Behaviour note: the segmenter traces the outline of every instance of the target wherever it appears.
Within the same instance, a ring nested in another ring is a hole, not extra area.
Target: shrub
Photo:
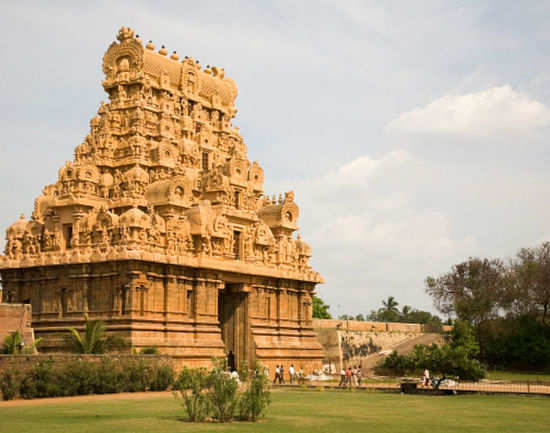
[[[417,373],[426,368],[433,373],[457,377],[464,380],[470,380],[477,381],[486,376],[486,368],[478,360],[470,358],[470,352],[468,348],[463,346],[455,346],[448,344],[441,347],[435,344],[430,346],[420,345],[416,345],[413,352],[407,355],[399,355],[395,351],[382,361],[378,369],[379,371],[388,370],[396,374],[406,374]]]
[[[123,383],[123,390],[129,392],[140,392],[145,391],[148,389],[153,377],[153,369],[142,359],[130,359],[123,363],[122,364],[122,369],[125,376]]]
[[[5,371],[0,374],[0,388],[2,395],[3,400],[11,400],[15,398],[19,391],[20,383],[20,373],[14,369],[10,369]]]
[[[209,388],[207,395],[214,418],[221,422],[227,422],[232,420],[239,400],[238,390],[239,384],[236,378],[233,378],[226,367],[225,359],[215,361],[215,366],[210,372],[208,378],[208,384]]]
[[[120,366],[120,363],[115,363],[109,356],[102,359],[97,367],[97,381],[94,387],[94,393],[101,394],[117,393],[127,391],[126,381],[129,379]]]
[[[208,414],[209,408],[209,401],[204,391],[208,388],[208,374],[205,368],[191,369],[184,367],[178,378],[177,384],[182,400],[190,421],[203,421]],[[176,397],[179,395],[174,393]]]
[[[53,397],[64,396],[63,389],[61,385],[63,381],[59,374],[59,372],[54,368],[53,361],[40,361],[24,375],[21,383],[20,392],[21,396],[26,399],[37,398]]]
[[[269,387],[270,381],[265,373],[265,369],[259,364],[257,364],[253,375],[247,379],[247,388],[243,393],[240,399],[239,408],[239,418],[242,420],[247,420],[255,422],[259,417],[263,415],[266,408],[271,403]]]
[[[174,382],[174,378],[175,374],[174,370],[172,366],[168,364],[157,364],[153,369],[153,375],[152,380],[150,384],[150,391],[163,391],[168,389]]]
[[[71,396],[76,395],[85,395],[94,393],[99,385],[100,379],[98,376],[98,364],[83,360],[74,360],[60,367],[63,380],[63,395]]]

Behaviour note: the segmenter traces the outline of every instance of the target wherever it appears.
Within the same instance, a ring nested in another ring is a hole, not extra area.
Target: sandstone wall
[[[30,304],[8,304],[0,303],[0,347],[3,345],[5,337],[18,330],[22,336],[24,342],[28,345],[34,343],[34,333],[31,324],[32,310]]]
[[[336,374],[341,368],[351,365],[360,365],[367,370],[374,368],[381,358],[395,349],[402,354],[410,352],[416,344],[423,344],[442,343],[444,336],[443,332],[450,330],[449,326],[436,327],[427,325],[416,324],[353,321],[313,319],[313,327],[323,348],[324,355],[323,366]]]

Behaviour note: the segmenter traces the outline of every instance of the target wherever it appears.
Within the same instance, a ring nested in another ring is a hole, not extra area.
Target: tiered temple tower
[[[299,237],[294,239],[299,212],[292,192],[270,198],[263,195],[264,172],[258,163],[247,160],[247,148],[232,121],[237,111],[234,104],[238,89],[222,68],[202,66],[190,56],[180,60],[175,51],[170,57],[163,46],[157,53],[151,41],[144,46],[131,29],[123,27],[103,57],[104,87],[109,99],[90,122],[90,133],[75,150],[74,158],[59,170],[57,183],[45,187],[35,203],[31,220],[22,217],[7,229],[5,255],[0,257],[4,302],[31,302],[36,335],[45,338],[41,351],[63,351],[63,336],[68,326],[82,326],[84,314],[106,321],[110,331],[126,339],[135,348],[153,346],[190,364],[205,364],[231,350],[237,360],[261,361],[269,366],[282,362],[318,369],[322,358],[321,348],[312,330],[311,294],[322,279],[308,264],[312,249]]]

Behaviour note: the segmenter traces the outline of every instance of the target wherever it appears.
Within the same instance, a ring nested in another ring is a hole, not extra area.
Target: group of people
[[[351,388],[353,386],[360,387],[362,378],[361,365],[355,366],[350,366],[346,369],[342,368],[340,374],[340,381],[338,385],[340,387],[347,387]]]
[[[292,384],[296,381],[300,384],[303,384],[305,379],[303,368],[301,367],[297,370],[295,369],[293,364],[291,364],[288,370],[289,379],[289,383]],[[276,366],[274,379],[273,384],[279,383],[280,384],[285,384],[285,370],[283,364]]]

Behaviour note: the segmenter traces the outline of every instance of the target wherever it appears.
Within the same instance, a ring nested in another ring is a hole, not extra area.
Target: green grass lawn
[[[550,398],[538,397],[466,395],[458,396],[427,396],[366,392],[327,391],[323,392],[301,391],[282,391],[273,393],[273,403],[270,407],[266,419],[257,424],[236,422],[226,425],[209,423],[195,424],[183,421],[184,411],[176,400],[170,395],[159,395],[145,399],[84,402],[70,401],[60,404],[8,407],[0,405],[0,432],[5,433],[54,433],[76,432],[80,433],[139,432],[239,432],[348,433],[375,432],[379,433],[420,432],[446,433],[489,432],[505,433],[510,432],[532,433],[549,431]]]
[[[488,372],[487,379],[496,380],[504,380],[519,381],[523,382],[528,381],[536,381],[538,380],[546,382],[550,382],[550,372],[526,372],[504,371],[499,371],[493,370]]]

